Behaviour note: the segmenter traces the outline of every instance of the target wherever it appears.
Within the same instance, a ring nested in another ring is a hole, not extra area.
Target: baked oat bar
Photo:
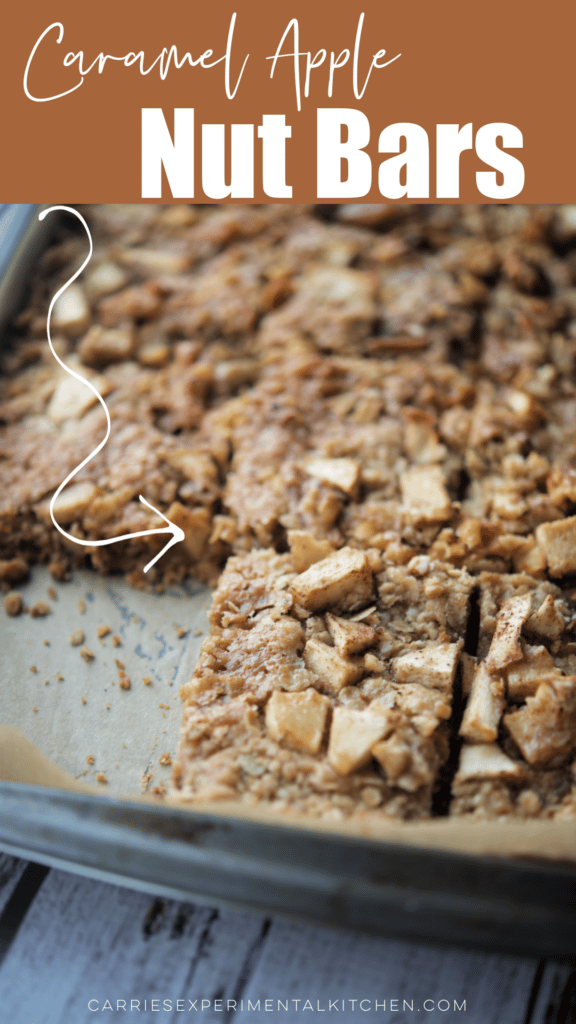
[[[211,635],[204,643],[194,678],[181,690],[185,706],[180,749],[174,775],[177,799],[190,803],[230,798],[251,804],[265,802],[280,811],[290,810],[325,817],[361,816],[378,807],[383,814],[406,818],[427,817],[449,750],[447,727],[473,581],[466,571],[420,557],[401,569],[384,565],[378,551],[344,547],[296,572],[293,555],[264,550],[231,558],[220,580],[210,613]]]

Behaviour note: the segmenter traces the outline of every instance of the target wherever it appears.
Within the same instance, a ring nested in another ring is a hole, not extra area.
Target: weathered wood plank
[[[433,949],[405,942],[352,934],[324,928],[274,921],[260,959],[242,995],[244,1010],[234,1016],[235,1024],[243,1024],[254,1019],[248,1000],[254,1005],[260,998],[262,1010],[266,996],[289,1001],[289,1011],[277,1011],[281,1020],[287,1024],[300,1024],[305,1019],[304,1004],[308,999],[317,1013],[319,1007],[330,1013],[329,1000],[338,1005],[339,1020],[377,1020],[385,1024],[425,1018],[427,1024],[460,1019],[468,1024],[523,1024],[537,963],[532,960],[488,955],[460,950]],[[466,1001],[466,1012],[454,1012],[454,1000],[460,1006]],[[386,1004],[386,1009],[374,1007],[376,1002]],[[360,1013],[359,1000],[366,1000]]]
[[[27,862],[0,852],[0,915],[1,915],[27,865]]]
[[[158,1014],[143,1012],[144,1002],[156,998],[176,1001],[197,990],[215,995],[222,990],[225,998],[232,995],[242,963],[261,930],[261,918],[247,914],[219,912],[165,900],[155,900],[142,894],[52,871],[39,892],[0,969],[0,1003],[3,1021],[43,1024],[77,1024],[96,1019],[86,1006],[94,998],[101,1008],[107,1000],[141,1000],[140,1022],[158,1021]],[[163,1014],[163,1020],[172,1020],[172,1014]],[[181,1012],[173,1018],[182,1021]]]
[[[317,1014],[333,1003],[332,1017],[350,1024],[357,1019],[405,1024],[425,1018],[428,1024],[460,1019],[468,1024],[524,1024],[537,967],[534,960],[434,948],[304,924],[295,924],[232,911],[215,911],[167,900],[155,900],[142,894],[52,871],[43,883],[0,968],[0,1003],[3,1019],[15,1024],[82,1024],[102,1018],[88,1009],[89,999],[101,1014],[108,999],[117,1017],[117,1001],[139,1001],[138,1024],[191,1020],[244,1023],[262,1019],[298,1024],[307,1019],[306,1000]],[[531,1006],[530,1024],[544,1024],[566,970],[546,967],[539,990]],[[162,1001],[169,999],[172,1009],[162,1011]],[[454,1000],[459,1007],[466,1003],[466,1011],[454,1012]],[[152,1008],[152,999],[160,1000],[157,1013]],[[359,1000],[369,1000],[361,1012]]]
[[[567,987],[574,974],[574,965],[565,964],[549,961],[544,964],[540,980],[535,995],[533,1009],[527,1024],[552,1024],[552,1022],[561,1021],[565,1024],[572,1024],[576,1018],[574,1011],[576,1007],[574,1002],[570,1005],[572,993],[567,993]]]

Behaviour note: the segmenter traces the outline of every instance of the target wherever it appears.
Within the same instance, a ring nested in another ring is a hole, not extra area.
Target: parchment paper
[[[106,775],[107,783],[97,784],[111,794],[140,794],[143,776],[150,771],[152,778],[144,781],[151,787],[169,779],[170,767],[158,764],[161,754],[175,754],[180,724],[179,686],[190,678],[207,628],[206,614],[211,592],[194,583],[159,595],[135,590],[121,578],[103,578],[86,571],[75,571],[69,583],[55,583],[46,569],[36,568],[29,583],[19,588],[29,608],[40,599],[50,605],[50,614],[40,619],[25,613],[13,618],[0,611],[1,652],[0,677],[0,724],[16,726],[47,756],[72,776],[95,784],[97,774]],[[81,655],[82,645],[70,646],[69,637],[79,628],[85,633],[85,645],[95,656],[87,662]],[[130,689],[119,688],[121,671],[130,679]],[[99,640],[98,627],[109,626],[111,633]],[[48,596],[49,586],[57,590],[57,601]],[[114,646],[113,635],[120,638],[121,646]],[[94,765],[87,764],[86,757],[94,757]],[[85,612],[79,611],[79,600],[84,603]]]
[[[158,764],[162,753],[175,753],[180,725],[179,686],[191,676],[207,626],[210,591],[194,584],[159,595],[136,591],[123,580],[76,571],[71,582],[55,584],[46,570],[38,568],[21,591],[29,607],[41,598],[52,606],[47,618],[31,618],[28,614],[12,619],[0,612],[2,638],[0,676],[0,779],[67,788],[96,788],[99,794],[141,799],[143,790],[168,781],[171,767]],[[343,835],[462,852],[576,862],[576,820],[475,822],[468,819],[440,819],[421,823],[369,822],[318,823],[298,816],[279,816],[261,808],[219,803],[190,811],[201,812]],[[89,664],[69,642],[70,633],[79,628],[85,633],[85,643],[96,656]],[[119,689],[118,657],[131,681],[130,690]],[[111,633],[100,642],[96,632],[100,625],[111,626]],[[57,602],[47,595],[49,585],[58,590]],[[113,647],[112,635],[120,636],[122,647]],[[96,782],[98,772],[106,776],[107,784]],[[83,615],[78,608],[79,599],[86,605]],[[86,756],[94,756],[94,765],[87,765]],[[152,677],[151,685],[143,684],[143,677]]]

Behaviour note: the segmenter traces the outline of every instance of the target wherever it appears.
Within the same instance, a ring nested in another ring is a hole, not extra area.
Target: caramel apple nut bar
[[[330,818],[361,817],[375,810],[407,819],[429,816],[432,799],[449,752],[448,722],[468,611],[468,600],[474,581],[465,570],[420,556],[401,568],[382,562],[380,552],[344,546],[297,573],[292,554],[278,555],[269,550],[232,557],[220,579],[210,615],[211,634],[204,644],[193,680],[182,690],[184,717],[175,779],[178,800],[194,802],[231,799]]]
[[[111,413],[111,438],[61,493],[53,512],[69,538],[54,529],[49,510],[54,491],[103,439],[107,419],[93,392],[54,361],[45,338],[49,300],[84,260],[88,242],[79,225],[62,221],[36,272],[27,306],[2,338],[0,392],[0,588],[8,599],[34,562],[45,562],[60,580],[75,566],[126,573],[132,585],[153,589],[194,576],[215,586],[210,629],[194,678],[183,689],[184,719],[171,797],[189,803],[226,799],[323,816],[535,818],[575,815],[576,339],[576,207],[543,205],[169,205],[83,205],[94,243],[93,259],[55,305],[52,321],[54,347],[66,365],[96,386]],[[100,547],[91,544],[165,526],[139,495],[185,533],[146,574],[143,570],[167,539],[147,535]]]

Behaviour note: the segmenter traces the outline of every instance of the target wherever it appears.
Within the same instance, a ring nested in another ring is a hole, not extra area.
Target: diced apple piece
[[[455,783],[467,781],[473,779],[502,779],[511,780],[523,778],[526,773],[524,767],[507,756],[496,743],[486,743],[466,744],[462,747],[458,769],[454,779]]]
[[[330,692],[337,693],[345,686],[353,685],[361,678],[363,671],[363,666],[343,657],[338,651],[319,640],[312,638],[306,644],[303,656],[307,668],[316,674]]]
[[[366,553],[349,547],[344,547],[312,566],[296,577],[292,584],[292,592],[299,605],[313,612],[331,607],[338,608],[342,610],[358,608],[371,599],[373,591],[372,575]]]
[[[59,525],[67,525],[83,514],[90,505],[97,493],[97,489],[94,484],[88,481],[83,481],[71,485],[60,494],[53,507],[54,516]]]
[[[490,675],[484,663],[480,663],[474,676],[471,692],[467,703],[460,729],[460,735],[471,742],[492,742],[497,739],[500,720],[504,706],[504,685],[502,681]]]
[[[549,571],[552,577],[559,577],[576,572],[576,515],[565,519],[542,523],[536,530],[536,536],[538,544],[543,550],[545,554]]]
[[[88,386],[70,375],[66,375],[57,386],[53,394],[47,409],[48,415],[57,426],[69,418],[80,419],[87,410],[97,402],[97,397]]]
[[[528,697],[525,704],[520,708],[504,716],[504,724],[529,764],[557,767],[567,758],[576,746],[576,677],[566,677],[558,673],[547,678],[541,682],[534,696]]]
[[[328,750],[328,761],[338,774],[345,776],[367,764],[372,757],[371,748],[390,732],[397,717],[394,713],[384,708],[358,710],[336,707],[333,714]]]
[[[287,536],[295,568],[298,573],[302,573],[312,565],[330,555],[334,550],[333,545],[326,539],[316,539],[310,532],[301,530],[289,530]]]
[[[336,458],[313,457],[306,462],[305,469],[308,474],[322,481],[338,487],[350,496],[356,491],[360,476],[360,465],[356,460],[344,457]]]
[[[564,631],[566,624],[564,617],[556,606],[555,601],[550,593],[535,613],[530,616],[527,623],[528,630],[540,636],[546,637],[550,640],[555,640],[559,638]]]
[[[504,603],[497,617],[495,629],[488,655],[485,660],[486,666],[489,670],[500,670],[515,662],[522,660],[523,654],[520,639],[522,628],[531,612],[531,598],[529,594],[511,597]]]
[[[440,467],[432,465],[414,466],[401,475],[400,484],[404,508],[413,516],[417,524],[441,522],[449,519],[451,512],[451,501],[445,485],[444,475]]]
[[[374,645],[379,637],[375,628],[359,621],[351,621],[334,615],[328,612],[326,616],[326,624],[336,648],[341,655],[345,656],[361,652]]]
[[[161,452],[162,459],[179,472],[188,480],[193,482],[200,490],[208,483],[217,483],[218,473],[216,465],[210,456],[202,452],[188,451],[184,449],[174,450],[167,449]]]
[[[554,660],[544,646],[531,646],[526,644],[524,648],[524,660],[515,664],[508,669],[507,677],[508,681],[508,693],[511,698],[524,698],[534,694],[543,678],[554,672]]]
[[[190,257],[183,251],[170,250],[168,247],[158,248],[132,247],[134,248],[119,249],[117,254],[120,261],[125,265],[140,272],[156,274],[178,274],[187,269],[190,264]]]
[[[104,261],[88,271],[86,281],[86,288],[88,293],[93,299],[97,299],[116,291],[125,286],[128,282],[128,276],[125,271],[116,264],[110,261]]]
[[[377,742],[372,749],[372,754],[384,770],[388,782],[394,784],[408,769],[412,760],[410,747],[395,733],[387,739]]]
[[[177,501],[172,503],[166,514],[168,520],[183,530],[185,535],[183,546],[195,560],[200,557],[206,545],[212,529],[210,512],[204,507],[190,508]]]
[[[55,302],[52,317],[53,327],[70,337],[75,338],[88,329],[90,318],[90,311],[82,287],[73,282]]]
[[[411,462],[424,465],[443,461],[446,456],[446,447],[439,443],[438,435],[433,427],[433,420],[430,415],[417,409],[408,409],[403,412],[406,420],[404,439],[406,452]]]
[[[265,713],[266,727],[272,738],[279,742],[284,742],[297,749],[314,754],[320,749],[330,709],[330,700],[312,688],[303,691],[293,692],[274,691],[267,704]]]
[[[421,683],[431,688],[449,692],[452,688],[460,654],[463,644],[461,640],[456,643],[446,643],[430,646],[418,651],[410,651],[406,654],[393,659],[392,665],[395,678],[398,683]]]

